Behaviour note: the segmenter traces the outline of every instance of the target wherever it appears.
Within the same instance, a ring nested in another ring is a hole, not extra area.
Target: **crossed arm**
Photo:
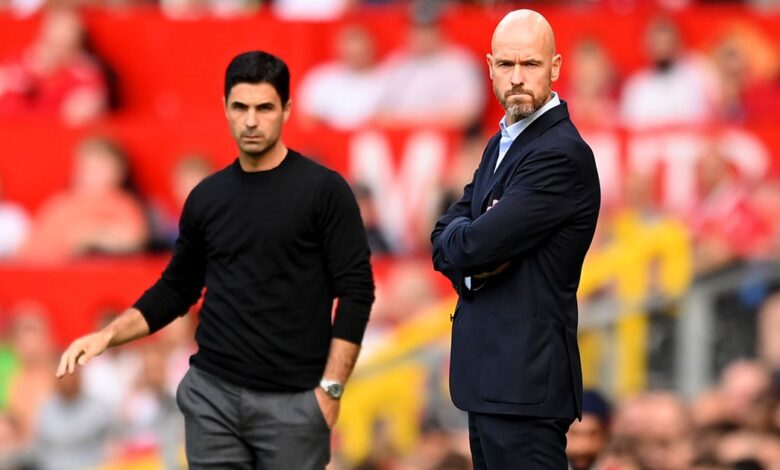
[[[463,208],[470,206],[472,190],[468,185],[464,191],[464,197],[450,208],[437,224],[432,236],[435,268],[446,275],[455,283],[462,277],[491,271],[531,249],[544,239],[575,212],[577,168],[571,159],[562,154],[551,151],[530,154],[512,176],[502,197],[490,210],[473,220]]]

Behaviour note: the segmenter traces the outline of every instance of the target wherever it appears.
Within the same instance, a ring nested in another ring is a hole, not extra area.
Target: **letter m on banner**
[[[378,218],[382,229],[394,249],[402,253],[419,245],[426,224],[432,223],[431,216],[436,209],[441,178],[444,173],[450,140],[446,133],[431,130],[394,132],[388,131],[367,130],[353,134],[349,146],[349,176],[352,181],[369,187],[373,194]]]

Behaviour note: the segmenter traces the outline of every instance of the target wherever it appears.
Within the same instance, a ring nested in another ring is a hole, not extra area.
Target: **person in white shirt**
[[[337,129],[348,130],[358,128],[369,122],[377,111],[382,94],[383,82],[375,63],[374,41],[369,32],[358,26],[350,26],[340,31],[335,42],[335,52],[336,60],[315,67],[304,77],[299,94],[299,100],[302,124],[322,123]]]
[[[383,125],[410,127],[425,125],[454,129],[464,129],[475,123],[481,116],[485,103],[485,85],[475,58],[463,49],[446,41],[435,17],[418,15],[413,20],[405,50],[390,55],[384,66],[388,78],[378,120]]]
[[[620,114],[624,125],[633,128],[649,128],[676,125],[694,125],[707,123],[716,113],[718,91],[715,76],[706,64],[700,59],[684,51],[679,32],[674,24],[665,19],[655,19],[648,27],[645,40],[648,55],[653,65],[639,71],[628,79],[623,90],[620,107]]]

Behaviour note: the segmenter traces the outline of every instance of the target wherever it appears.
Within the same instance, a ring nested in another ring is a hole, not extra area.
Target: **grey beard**
[[[528,105],[516,104],[518,105],[505,106],[505,109],[508,116],[517,121],[526,118],[535,112],[533,105]]]

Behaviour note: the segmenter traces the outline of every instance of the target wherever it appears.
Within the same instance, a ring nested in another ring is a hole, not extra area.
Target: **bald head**
[[[509,13],[498,23],[493,34],[491,46],[492,52],[486,56],[495,94],[502,106],[506,111],[507,123],[511,124],[531,115],[551,99],[551,83],[558,79],[562,60],[560,54],[556,54],[554,34],[549,22],[539,13],[531,10],[517,10]]]
[[[554,34],[552,27],[543,15],[535,11],[527,9],[523,9],[510,12],[499,22],[494,31],[491,43],[494,54],[497,46],[519,42],[532,42],[537,44],[543,52],[551,58],[555,54],[556,50]]]

